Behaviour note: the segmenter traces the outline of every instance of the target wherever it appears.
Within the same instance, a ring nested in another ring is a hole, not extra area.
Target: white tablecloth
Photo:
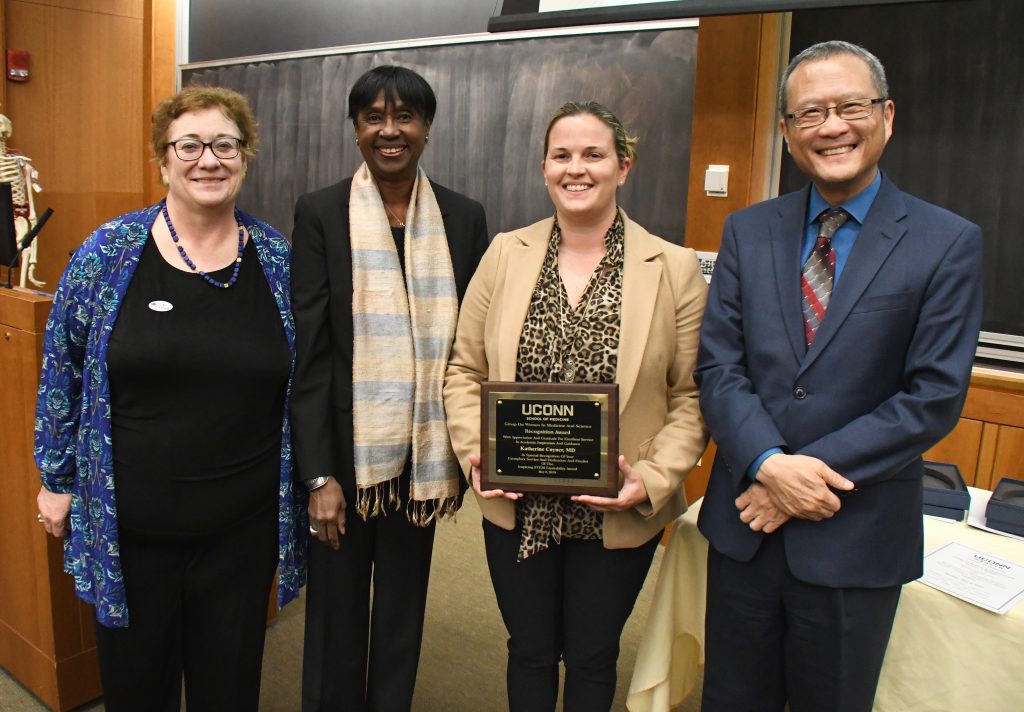
[[[874,708],[878,712],[1024,712],[1024,602],[1002,617],[915,581],[904,587],[881,675]],[[707,543],[695,526],[701,502],[697,502],[677,521],[662,562],[645,633],[639,649],[627,700],[629,712],[666,712],[680,704],[693,689],[703,662]],[[1024,564],[1024,541],[1003,537],[956,522],[925,517],[925,552],[951,540],[1004,559]]]

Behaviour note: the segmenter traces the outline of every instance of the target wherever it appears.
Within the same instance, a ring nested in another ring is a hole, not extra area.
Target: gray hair
[[[884,67],[875,55],[859,45],[839,40],[832,40],[815,44],[802,51],[792,59],[784,73],[778,90],[777,105],[780,113],[786,114],[787,108],[787,98],[786,93],[788,81],[791,75],[799,65],[807,61],[820,61],[839,55],[851,55],[859,58],[865,62],[871,73],[876,92],[880,98],[888,98],[889,90]]]

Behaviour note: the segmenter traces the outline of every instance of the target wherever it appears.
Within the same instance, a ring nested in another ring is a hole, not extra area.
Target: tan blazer
[[[700,327],[707,291],[693,250],[674,245],[650,234],[623,214],[625,224],[623,288],[620,341],[616,380],[620,388],[619,451],[642,477],[651,501],[627,511],[604,514],[604,544],[609,549],[641,546],[687,508],[682,483],[703,452],[707,439],[693,376]],[[496,235],[472,279],[461,307],[456,337],[445,378],[444,396],[450,436],[465,475],[470,473],[469,456],[480,452],[480,381],[514,381],[519,340],[531,297],[542,267],[554,220],[550,217],[525,228]],[[479,500],[484,517],[509,531],[515,526],[514,502],[505,499]]]

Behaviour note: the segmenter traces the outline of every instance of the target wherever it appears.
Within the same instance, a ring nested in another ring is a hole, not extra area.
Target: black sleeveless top
[[[283,409],[291,361],[281,317],[251,240],[244,249],[239,278],[231,288],[217,289],[197,275],[169,266],[150,235],[121,306],[109,343],[108,366],[111,395],[115,491],[119,529],[177,538],[206,535],[225,530],[255,514],[278,506]],[[232,266],[210,274],[213,278],[228,281]]]

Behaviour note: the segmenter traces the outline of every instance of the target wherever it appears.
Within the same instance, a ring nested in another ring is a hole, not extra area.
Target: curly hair
[[[214,107],[219,108],[225,116],[239,127],[241,142],[241,152],[246,162],[250,161],[255,155],[258,145],[257,123],[249,101],[245,96],[233,90],[220,87],[193,85],[185,88],[161,102],[152,114],[151,146],[154,160],[163,165],[166,155],[169,126],[174,120],[186,113]]]

